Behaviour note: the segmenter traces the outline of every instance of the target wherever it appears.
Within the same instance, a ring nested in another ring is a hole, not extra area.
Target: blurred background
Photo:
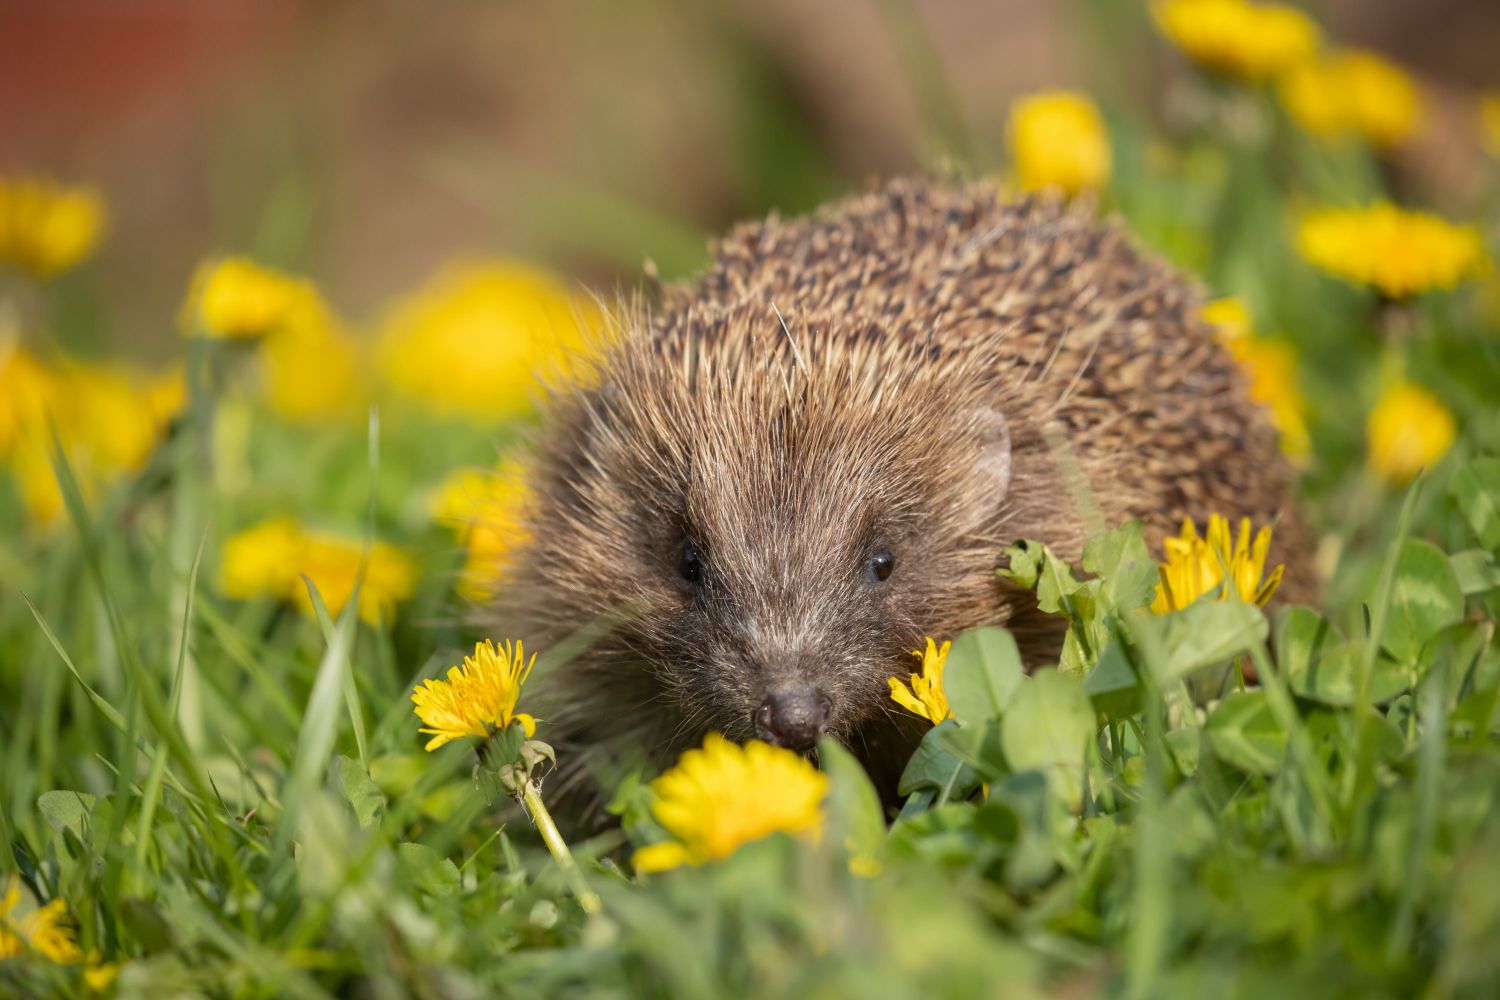
[[[800,211],[870,179],[957,164],[982,169],[1003,163],[1007,109],[1016,96],[1047,87],[1087,87],[1112,122],[1123,107],[1171,116],[1182,62],[1163,46],[1133,3],[1032,0],[708,0],[522,2],[343,0],[134,0],[10,0],[0,4],[0,169],[49,172],[63,181],[97,184],[110,208],[110,232],[89,279],[66,289],[60,327],[83,339],[131,343],[147,359],[173,356],[186,275],[209,254],[240,252],[313,277],[344,313],[359,320],[454,256],[503,254],[546,263],[605,291],[636,285],[646,256],[668,277],[688,273],[705,258],[705,240],[734,220],[771,210]],[[1475,92],[1500,85],[1500,4],[1490,0],[1332,0],[1308,5],[1332,38],[1390,56],[1415,76],[1424,97],[1419,129],[1382,164],[1395,191],[1443,210],[1468,206],[1487,175],[1472,108]]]

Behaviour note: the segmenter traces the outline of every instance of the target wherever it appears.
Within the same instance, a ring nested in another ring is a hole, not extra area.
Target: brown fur
[[[641,310],[604,351],[596,373],[557,395],[535,463],[529,544],[503,603],[515,633],[544,647],[607,621],[613,627],[546,679],[539,708],[566,761],[610,764],[635,755],[661,766],[712,729],[743,740],[769,683],[794,678],[817,683],[834,701],[831,732],[853,746],[888,790],[916,731],[888,699],[887,677],[909,673],[924,634],[944,638],[986,622],[1009,625],[1033,665],[1055,658],[1058,629],[994,574],[1000,549],[1020,537],[1038,539],[1075,560],[1092,523],[1074,501],[1080,474],[1105,525],[1141,516],[1153,547],[1186,516],[1251,515],[1259,524],[1286,515],[1290,475],[1265,416],[1247,400],[1241,376],[1199,316],[1197,291],[1168,267],[1138,252],[1118,227],[1043,199],[1007,203],[987,184],[953,188],[903,181],[803,218],[750,223],[731,232],[699,281],[665,289],[658,308]],[[676,563],[686,539],[703,549],[703,586],[682,581]],[[892,552],[896,570],[881,584],[863,572],[873,549]],[[1010,476],[1004,488],[1003,449],[994,413],[1008,424]],[[1285,553],[1292,523],[1279,527],[1276,549]]]

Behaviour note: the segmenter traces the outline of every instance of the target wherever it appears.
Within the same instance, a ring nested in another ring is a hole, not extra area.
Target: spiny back
[[[506,603],[522,634],[549,643],[608,619],[613,627],[551,680],[552,731],[612,758],[637,745],[661,763],[714,728],[740,739],[763,732],[768,710],[786,690],[815,692],[828,731],[853,745],[889,784],[908,738],[887,700],[885,678],[908,672],[919,640],[997,621],[1014,629],[1034,664],[1055,656],[1057,625],[995,578],[999,551],[1015,538],[1037,538],[1076,559],[1088,524],[1073,498],[1091,496],[1106,524],[1139,515],[1154,541],[1185,517],[1218,512],[1270,520],[1285,510],[1289,475],[1266,417],[1247,399],[1239,373],[1201,318],[1192,286],[1086,212],[1039,200],[1005,203],[990,185],[953,188],[901,182],[801,219],[750,224],[732,231],[699,281],[665,289],[659,305],[636,316],[606,350],[595,375],[557,397],[537,459],[529,544]]]

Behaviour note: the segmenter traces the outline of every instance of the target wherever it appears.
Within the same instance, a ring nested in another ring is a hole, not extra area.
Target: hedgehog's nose
[[[755,713],[754,724],[757,737],[768,742],[797,751],[812,749],[826,729],[831,707],[831,700],[814,686],[806,684],[794,684],[772,690]]]

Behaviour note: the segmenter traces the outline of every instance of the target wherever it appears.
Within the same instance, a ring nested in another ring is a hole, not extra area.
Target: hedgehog
[[[526,541],[499,604],[508,628],[557,653],[534,701],[565,763],[563,795],[596,810],[610,768],[665,766],[712,731],[738,741],[760,739],[805,753],[829,736],[855,752],[888,802],[923,725],[890,701],[888,679],[914,670],[913,649],[982,625],[1002,625],[1014,634],[1028,667],[1057,662],[1062,623],[996,572],[1008,544],[1031,538],[1076,561],[1091,526],[1139,518],[1153,547],[1187,516],[1201,522],[1211,511],[1276,523],[1279,549],[1296,533],[1289,469],[1267,416],[1248,396],[1242,375],[1202,318],[1197,288],[1091,209],[1041,196],[1009,201],[992,184],[897,181],[799,218],[772,217],[732,229],[697,280],[665,287],[621,321],[587,373],[553,391],[531,463]]]

